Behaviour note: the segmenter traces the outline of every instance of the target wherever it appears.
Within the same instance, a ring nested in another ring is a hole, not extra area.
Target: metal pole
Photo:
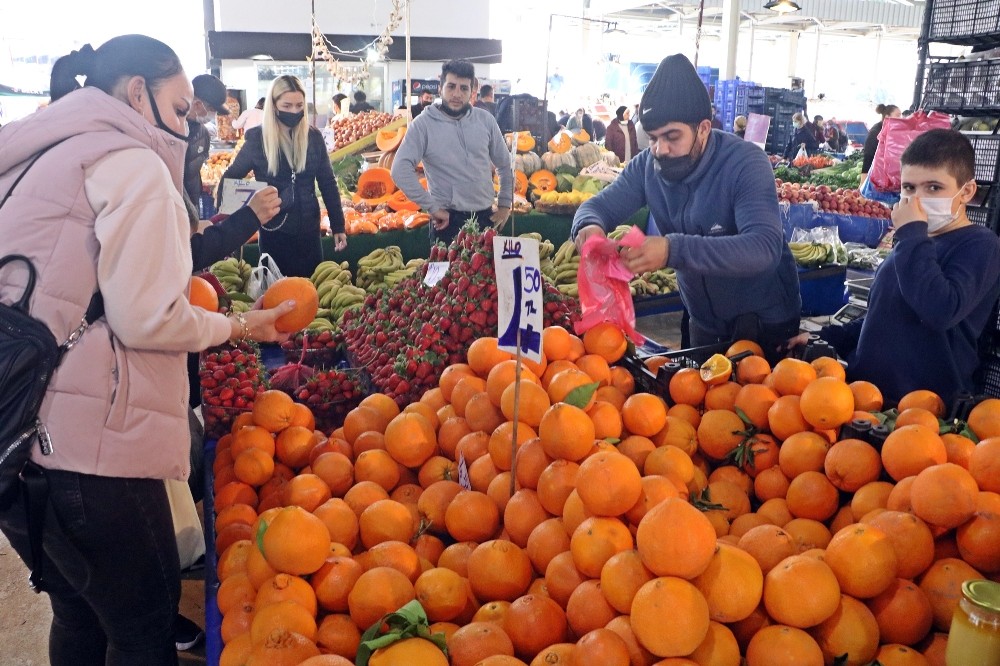
[[[310,123],[312,127],[316,127],[318,110],[317,106],[316,83],[315,52],[314,48],[310,57],[310,73],[312,93],[313,110],[311,116]],[[316,19],[315,0],[311,0],[311,14],[312,24],[310,27],[310,33],[312,32],[312,28],[316,23]]]
[[[412,84],[411,79],[411,38],[410,15],[410,0],[406,0],[405,9],[405,29],[406,79],[404,95],[404,104],[408,114],[412,117],[410,106],[410,92]]]
[[[934,0],[927,0],[921,29],[921,33],[918,42],[918,63],[914,88],[914,95],[911,110],[915,110],[921,106],[924,86],[927,61],[929,54],[929,44],[930,24],[933,8]]]
[[[544,147],[547,146],[549,140],[551,140],[548,116],[548,91],[549,69],[551,49],[552,33],[553,21],[554,15],[550,14],[548,30],[548,34],[546,54],[544,90],[543,95],[543,111],[545,115],[542,136]]]
[[[694,65],[697,69],[700,49],[700,42],[702,34],[703,19],[704,15],[705,0],[700,0],[695,42],[695,52]]]

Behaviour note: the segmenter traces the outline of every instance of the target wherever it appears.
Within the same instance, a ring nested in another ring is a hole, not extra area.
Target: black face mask
[[[278,120],[284,125],[290,128],[296,127],[304,118],[304,111],[296,112],[279,111],[277,113]]]
[[[172,136],[178,139],[186,142],[188,138],[186,134],[181,134],[173,130],[166,126],[161,117],[154,97],[147,85],[147,93],[149,97],[151,108],[158,128]]]
[[[447,104],[443,103],[440,106],[442,111],[451,117],[458,118],[464,115],[471,109],[471,105],[467,103],[458,110],[452,110]]]
[[[695,146],[692,146],[691,152],[687,155],[676,157],[657,157],[654,168],[659,172],[660,177],[669,182],[673,183],[682,181],[696,169],[701,157],[703,153],[703,149],[694,155]]]

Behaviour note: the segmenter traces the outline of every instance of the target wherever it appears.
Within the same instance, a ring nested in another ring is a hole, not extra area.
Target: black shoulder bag
[[[29,306],[36,280],[36,269],[28,257],[12,253],[0,259],[0,270],[11,263],[22,263],[29,269],[25,289],[19,300],[10,305],[0,303],[0,510],[7,510],[15,500],[19,491],[24,493],[32,562],[27,563],[31,569],[30,581],[35,591],[41,591],[42,577],[42,534],[49,489],[42,468],[30,462],[32,447],[37,439],[44,455],[52,452],[52,444],[38,414],[50,380],[62,357],[79,339],[87,327],[104,314],[103,300],[99,291],[94,294],[79,327],[73,331],[66,342],[59,344],[45,323],[29,315]],[[18,177],[0,203],[1,209],[26,173],[51,146],[38,154]]]

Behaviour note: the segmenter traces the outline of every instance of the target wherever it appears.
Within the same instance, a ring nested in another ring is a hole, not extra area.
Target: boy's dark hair
[[[333,96],[332,100],[339,105],[346,99],[347,99],[347,95],[343,93],[338,93]]]
[[[360,103],[366,101],[366,95],[363,91],[359,90],[353,94],[353,98],[356,102]]]
[[[475,74],[474,66],[470,61],[458,59],[449,61],[443,64],[441,72],[440,79],[443,82],[449,72],[458,78],[463,78],[472,80],[476,79]]]
[[[960,187],[974,178],[975,153],[971,142],[960,132],[948,129],[934,129],[919,135],[906,149],[901,157],[901,166],[919,166],[931,168],[942,168],[955,178]]]
[[[480,97],[486,97],[493,94],[493,85],[485,84],[480,87]]]

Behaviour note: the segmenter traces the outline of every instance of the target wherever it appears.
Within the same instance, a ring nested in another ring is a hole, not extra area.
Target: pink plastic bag
[[[603,322],[611,322],[621,327],[635,344],[642,344],[646,339],[635,330],[635,312],[629,285],[634,274],[623,265],[618,253],[618,247],[636,247],[642,244],[646,236],[635,226],[619,241],[595,235],[588,238],[583,247],[578,273],[579,296],[582,310],[582,317],[575,327],[576,333],[580,335]]]
[[[885,118],[879,137],[879,143],[869,175],[872,184],[883,193],[892,192],[898,193],[901,188],[901,171],[900,160],[904,151],[917,136],[929,130],[941,128],[948,129],[951,125],[949,115],[932,112],[928,115],[922,111],[918,111],[908,118]]]

